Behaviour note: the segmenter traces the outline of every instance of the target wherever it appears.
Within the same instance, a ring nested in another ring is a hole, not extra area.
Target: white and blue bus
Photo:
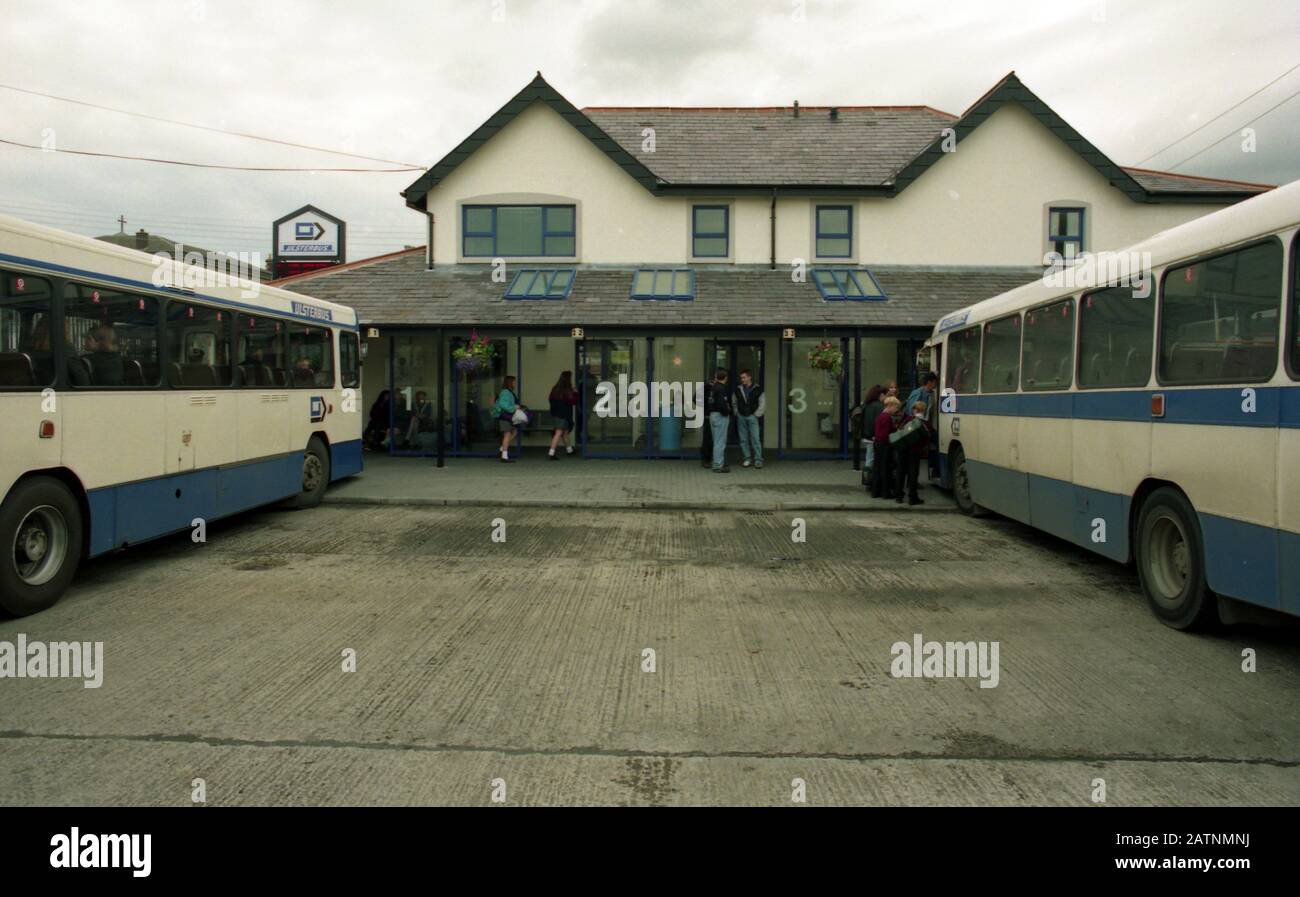
[[[362,467],[359,342],[356,317],[352,309],[229,277],[211,267],[198,268],[0,215],[0,608],[21,616],[53,605],[68,586],[82,560],[278,500],[306,508],[319,502],[329,482],[357,473]]]
[[[1125,251],[1126,258],[1150,259],[1147,286],[1102,279],[1093,287],[1052,286],[1045,278],[943,317],[927,342],[931,368],[940,374],[939,446],[943,479],[966,514],[989,509],[1121,562],[1135,562],[1143,589],[1157,618],[1178,630],[1249,616],[1236,601],[1293,615],[1300,614],[1300,327],[1297,231],[1300,224],[1300,181],[1166,231]]]

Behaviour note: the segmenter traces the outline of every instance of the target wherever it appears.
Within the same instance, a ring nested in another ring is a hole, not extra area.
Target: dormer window
[[[573,258],[576,254],[576,207],[572,205],[464,205],[462,209],[462,254],[465,258],[562,257]]]

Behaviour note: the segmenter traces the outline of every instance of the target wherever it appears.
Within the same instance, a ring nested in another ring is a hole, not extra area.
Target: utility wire
[[[1153,153],[1132,167],[1140,167],[1169,149],[1187,139],[1242,105],[1285,77],[1300,68],[1299,63],[1230,107],[1191,131]]]
[[[196,168],[259,172],[334,172],[355,173],[398,173],[426,170],[419,167],[380,169],[353,168],[301,167],[258,167],[204,163],[90,151],[67,149],[49,149],[39,146],[1,138],[0,143],[45,152],[52,152],[102,158],[149,162]]]
[[[142,118],[154,121],[290,147],[304,149],[393,165],[405,166],[412,170],[426,170],[421,166],[409,163],[298,143],[241,132],[234,131],[188,122],[170,119],[150,114],[116,108],[5,84],[0,84],[0,88],[31,95],[114,113]]]
[[[1247,127],[1296,97],[1300,95],[1300,91],[1297,91],[1242,125],[1226,134],[1222,137],[1181,161],[1171,166],[1169,170],[1175,169],[1197,157],[1226,140],[1236,135],[1239,129]]]

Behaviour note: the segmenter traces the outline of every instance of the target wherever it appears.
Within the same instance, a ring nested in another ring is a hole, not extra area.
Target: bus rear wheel
[[[1202,536],[1194,510],[1185,497],[1175,489],[1164,487],[1153,492],[1143,504],[1137,529],[1136,554],[1140,582],[1154,615],[1165,624],[1177,630],[1194,630],[1207,628],[1217,622],[1217,604],[1206,582]]]
[[[0,607],[12,614],[22,616],[44,610],[56,603],[72,581],[80,562],[85,538],[81,508],[71,492],[62,482],[50,477],[35,477],[18,483],[0,507]]]
[[[330,480],[330,458],[328,449],[319,436],[312,436],[303,455],[302,482],[300,493],[289,500],[289,506],[296,509],[303,509],[315,507],[320,504]]]

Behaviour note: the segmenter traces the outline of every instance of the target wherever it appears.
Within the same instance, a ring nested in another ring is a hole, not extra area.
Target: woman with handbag
[[[498,420],[498,428],[502,435],[500,450],[500,458],[502,462],[509,463],[509,445],[517,430],[516,414],[523,414],[526,422],[526,411],[520,403],[514,389],[517,378],[508,375],[504,378],[501,390],[491,410],[492,416]]]

